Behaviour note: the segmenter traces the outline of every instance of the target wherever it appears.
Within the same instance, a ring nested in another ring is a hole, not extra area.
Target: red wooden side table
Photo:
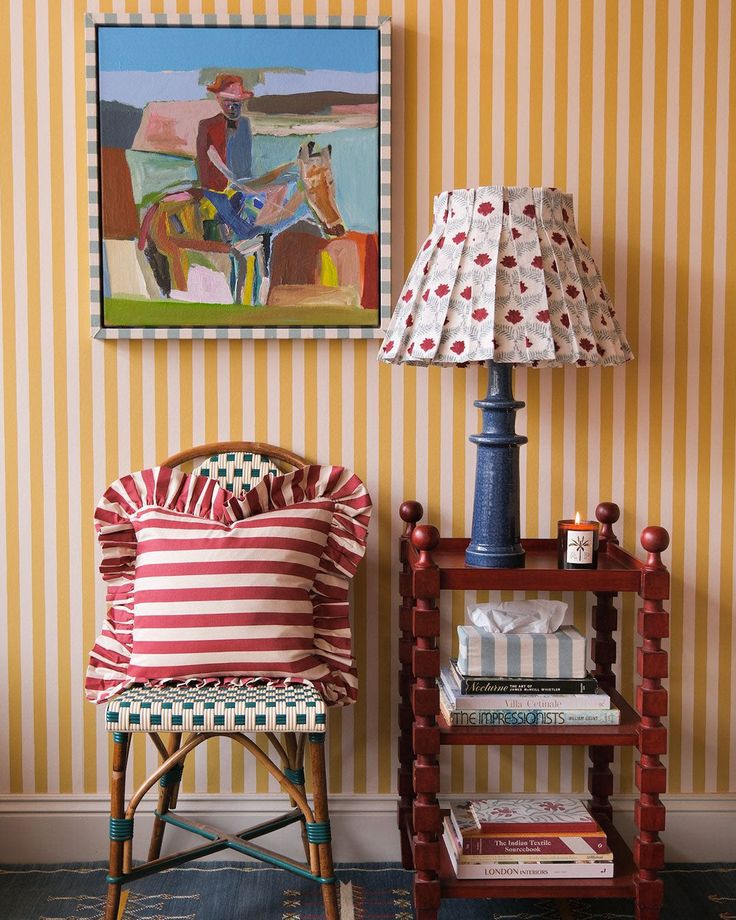
[[[669,616],[661,602],[669,597],[669,574],[659,555],[670,545],[666,529],[652,526],[643,529],[641,543],[648,556],[643,563],[620,547],[612,526],[620,517],[617,505],[602,502],[595,511],[602,526],[597,570],[558,570],[556,540],[524,540],[525,568],[503,569],[470,568],[464,562],[467,539],[441,538],[436,528],[419,524],[423,511],[418,502],[408,501],[399,510],[406,527],[400,541],[400,623],[398,820],[403,867],[414,871],[414,901],[417,920],[436,920],[442,898],[635,898],[637,920],[659,920],[664,886],[657,873],[664,865],[664,847],[658,835],[665,825],[665,809],[659,797],[666,789],[666,771],[659,758],[666,750],[666,729],[660,721],[667,711],[667,692],[660,683],[667,674],[667,655],[660,642],[669,635]],[[449,725],[440,714],[437,680],[440,673],[440,614],[437,604],[441,590],[586,591],[594,592],[591,650],[595,677],[621,711],[620,725],[545,727],[463,727]],[[441,745],[578,745],[588,747],[591,766],[588,772],[589,808],[605,829],[614,855],[614,877],[605,879],[481,880],[457,879],[442,841],[443,814],[436,798],[440,790],[439,752]],[[612,601],[618,592],[636,592],[643,602],[637,613],[637,630],[642,639],[637,655],[636,710],[616,690],[612,665],[616,660],[617,612]],[[637,832],[632,853],[613,825],[610,799],[614,787],[611,767],[615,746],[636,746],[639,755],[634,776],[639,795],[634,811]]]

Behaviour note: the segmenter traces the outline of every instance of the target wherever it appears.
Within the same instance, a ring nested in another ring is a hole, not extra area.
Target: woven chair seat
[[[135,686],[109,701],[106,710],[106,727],[108,731],[134,732],[164,731],[187,732],[325,732],[325,701],[311,685],[293,684],[283,687],[263,685],[244,686],[212,684],[198,687],[180,686],[149,687]]]

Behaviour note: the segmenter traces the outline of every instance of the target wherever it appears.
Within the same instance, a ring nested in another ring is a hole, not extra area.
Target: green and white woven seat
[[[108,731],[142,732],[160,731],[189,732],[324,732],[326,723],[325,703],[319,693],[309,684],[292,684],[282,687],[263,684],[249,686],[225,685],[144,687],[136,686],[114,698],[106,706],[106,727]]]
[[[236,495],[249,490],[268,474],[278,476],[281,472],[269,457],[256,452],[236,451],[231,451],[210,456],[197,470],[198,475],[204,476],[218,480],[221,486]]]

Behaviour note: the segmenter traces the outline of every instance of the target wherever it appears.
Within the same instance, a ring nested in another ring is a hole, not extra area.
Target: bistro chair
[[[325,770],[326,705],[316,688],[305,684],[293,684],[282,687],[209,684],[205,686],[133,687],[107,702],[106,725],[114,740],[112,772],[108,893],[104,920],[117,920],[122,885],[203,856],[230,849],[311,880],[321,885],[326,920],[339,920],[338,893],[334,877]],[[186,758],[197,746],[211,738],[228,737],[245,748],[275,778],[290,801],[291,808],[276,818],[232,834],[179,815],[175,811]],[[249,489],[269,473],[279,475],[307,465],[303,457],[269,444],[234,441],[199,446],[170,457],[161,466],[191,470],[217,480],[222,487],[236,494]],[[131,736],[135,732],[147,733],[161,756],[160,765],[130,797],[126,806],[125,779]],[[144,795],[157,784],[159,788],[147,861],[134,867],[132,860],[133,825],[135,813]],[[306,861],[302,863],[267,849],[254,841],[267,834],[290,825],[300,825]],[[190,831],[204,840],[199,845],[171,856],[160,856],[164,834],[167,824]],[[305,792],[304,760],[308,750],[311,769],[312,805]],[[271,757],[247,735],[257,733],[265,735],[273,752]]]

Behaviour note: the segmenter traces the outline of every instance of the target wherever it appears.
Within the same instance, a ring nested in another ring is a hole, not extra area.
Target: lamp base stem
[[[513,399],[512,386],[512,365],[498,363],[488,360],[487,364],[489,375],[487,396],[473,404],[482,411],[482,433],[470,436],[470,440],[478,446],[472,532],[470,543],[465,553],[466,564],[473,567],[506,568],[523,567],[525,556],[520,539],[519,446],[527,442],[527,437],[515,434],[515,414],[525,403]]]

